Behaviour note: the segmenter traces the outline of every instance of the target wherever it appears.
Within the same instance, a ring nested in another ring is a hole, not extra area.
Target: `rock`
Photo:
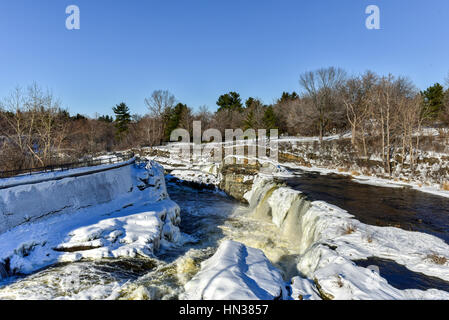
[[[261,166],[258,164],[254,165],[234,164],[232,165],[224,165],[221,169],[221,180],[219,186],[220,189],[224,191],[231,196],[241,202],[247,203],[246,199],[242,196],[251,189],[253,184],[253,180],[255,176],[259,173]]]

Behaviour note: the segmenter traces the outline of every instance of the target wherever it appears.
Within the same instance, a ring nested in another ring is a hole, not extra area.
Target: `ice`
[[[19,216],[27,212],[35,212],[38,217],[40,212],[47,212],[57,206],[71,206],[73,210],[66,210],[39,218],[32,222],[20,225],[0,235],[0,263],[8,262],[11,273],[29,273],[57,262],[70,262],[85,259],[93,259],[142,256],[151,257],[162,246],[178,241],[180,234],[178,226],[180,222],[180,207],[167,196],[163,168],[155,162],[151,162],[146,165],[133,165],[74,179],[70,178],[31,186],[16,187],[25,190],[31,199],[26,199],[27,206],[9,201],[11,194],[18,196],[21,192],[9,191],[3,199],[9,208],[16,208]],[[50,192],[51,201],[44,197],[44,192]],[[130,191],[129,186],[134,187]]]
[[[252,190],[245,195],[249,202],[256,218],[270,218],[283,234],[290,237],[292,242],[296,244],[298,255],[297,272],[308,280],[315,281],[322,297],[337,299],[424,299],[447,298],[449,293],[437,290],[399,290],[389,285],[387,281],[369,269],[356,266],[353,260],[365,259],[369,257],[377,257],[392,260],[406,267],[410,270],[449,281],[449,246],[442,240],[432,235],[404,230],[392,227],[380,227],[363,224],[346,211],[322,201],[309,201],[302,197],[300,192],[285,187],[264,175],[256,177]],[[301,283],[294,288],[301,288],[303,300],[308,293],[314,299],[312,288]],[[430,254],[440,257],[443,263],[438,264],[428,258]]]
[[[196,300],[270,300],[287,298],[287,292],[285,288],[285,284],[279,271],[274,268],[261,250],[250,248],[238,242],[227,240],[221,244],[214,256],[202,263],[200,272],[190,281],[185,286],[186,292],[183,299]]]

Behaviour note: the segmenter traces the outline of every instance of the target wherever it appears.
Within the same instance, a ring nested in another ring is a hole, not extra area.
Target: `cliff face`
[[[231,196],[241,202],[247,203],[247,200],[242,196],[247,192],[251,190],[253,183],[254,177],[258,174],[260,170],[260,164],[252,165],[241,165],[233,164],[231,165],[224,165],[222,168],[220,173],[221,177],[220,181],[219,188],[224,191]]]
[[[75,211],[80,209],[112,201],[117,198],[129,194],[143,184],[135,175],[134,164],[124,166],[96,173],[83,172],[82,176],[52,177],[50,173],[30,177],[37,181],[28,181],[29,184],[17,185],[0,190],[0,234],[14,227],[27,222],[31,222],[47,216]]]

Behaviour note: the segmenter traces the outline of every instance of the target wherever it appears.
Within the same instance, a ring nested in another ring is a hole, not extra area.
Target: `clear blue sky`
[[[265,103],[271,103],[284,91],[299,90],[298,76],[305,71],[333,65],[345,68],[348,72],[359,73],[369,69],[382,74],[408,75],[421,90],[438,81],[442,83],[449,70],[449,0],[307,0],[69,0],[0,0],[0,97],[3,97],[18,85],[26,86],[35,81],[45,88],[50,88],[70,112],[93,116],[95,112],[112,114],[111,107],[122,101],[126,102],[134,113],[145,113],[144,98],[157,89],[168,89],[181,101],[196,109],[201,105],[207,105],[214,112],[218,96],[231,90],[237,91],[245,98],[252,96],[261,98]],[[78,5],[81,11],[81,30],[69,31],[65,28],[65,8],[71,4]],[[366,30],[365,25],[365,7],[370,4],[379,5],[381,12],[381,30]]]

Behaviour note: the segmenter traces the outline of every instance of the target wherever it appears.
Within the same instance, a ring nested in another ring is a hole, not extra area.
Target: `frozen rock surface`
[[[15,199],[18,194],[11,190],[11,195],[2,198],[16,208],[19,215],[24,215],[28,212],[48,212],[48,206],[70,206],[70,210],[63,211],[59,214],[45,215],[34,221],[20,225],[0,235],[0,264],[7,265],[11,274],[22,273],[30,273],[43,267],[59,262],[77,261],[84,259],[95,259],[125,257],[152,257],[161,245],[168,246],[179,239],[180,208],[176,203],[169,199],[166,188],[163,168],[154,161],[147,164],[133,165],[102,173],[84,176],[83,179],[72,178],[33,185],[32,187],[22,186],[31,198],[24,197],[26,205]],[[52,199],[47,200],[43,195],[48,192]],[[8,200],[19,202],[14,204]]]
[[[264,300],[283,299],[288,297],[281,274],[276,268],[274,268],[261,250],[250,248],[238,242],[227,240],[221,244],[214,256],[202,263],[201,270],[191,281],[186,284],[186,293],[183,299],[198,300]]]

